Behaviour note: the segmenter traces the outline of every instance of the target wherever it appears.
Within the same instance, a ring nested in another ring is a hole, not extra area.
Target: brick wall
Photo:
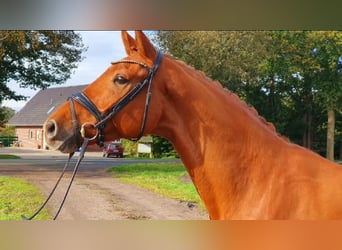
[[[44,147],[43,146],[43,131],[42,127],[16,127],[16,134],[21,147],[36,149]]]

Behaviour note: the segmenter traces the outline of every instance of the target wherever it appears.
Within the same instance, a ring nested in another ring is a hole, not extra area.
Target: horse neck
[[[216,155],[223,154],[226,158],[228,152],[243,151],[250,147],[257,147],[254,151],[261,151],[260,142],[264,143],[268,141],[272,144],[284,140],[278,136],[272,124],[268,123],[258,115],[256,111],[249,107],[234,94],[227,90],[222,88],[220,84],[209,79],[202,73],[182,64],[173,62],[169,67],[174,70],[168,70],[169,76],[164,79],[167,96],[164,100],[163,107],[164,111],[160,120],[159,125],[154,131],[157,135],[165,137],[173,143],[182,158],[191,165],[198,166],[206,160],[205,156],[214,151]],[[222,152],[222,144],[227,152]],[[265,143],[266,151],[270,150]],[[229,155],[229,158],[234,158],[234,155]]]
[[[268,155],[275,155],[284,142],[275,132],[270,125],[258,116],[256,112],[250,108],[235,95],[224,89],[219,84],[209,80],[201,73],[178,63],[170,64],[165,80],[167,96],[164,100],[164,110],[158,126],[153,132],[171,141],[179,154],[205,203],[210,203],[214,204],[220,202],[217,194],[234,196],[234,189],[239,189],[240,182],[245,183],[244,179],[249,179],[253,171],[253,163],[257,162],[259,156]],[[209,189],[213,195],[209,196],[204,193]],[[267,171],[267,166],[263,166],[259,171]]]

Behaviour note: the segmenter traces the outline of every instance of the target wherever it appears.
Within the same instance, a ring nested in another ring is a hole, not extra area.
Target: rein
[[[54,217],[53,216],[53,220],[56,220],[63,206],[69,192],[74,179],[78,170],[79,166],[81,162],[84,157],[84,154],[91,138],[84,138],[84,139],[78,159],[74,167],[74,168],[69,184],[65,193],[62,201]],[[51,191],[49,195],[43,204],[29,217],[22,215],[22,219],[27,220],[31,220],[37,216],[42,210],[46,205],[54,193],[57,188],[67,169],[69,165],[71,159],[74,154],[74,152],[70,153],[67,161],[55,185]],[[84,128],[83,124],[81,130]]]
[[[159,50],[157,56],[154,66],[150,68],[145,64],[141,62],[130,60],[123,60],[111,63],[113,64],[124,63],[137,64],[149,70],[147,77],[143,81],[138,83],[131,91],[122,98],[107,111],[102,115],[92,101],[82,92],[74,94],[69,98],[74,133],[77,144],[80,144],[81,138],[83,141],[78,159],[74,167],[70,181],[61,203],[53,219],[56,220],[64,204],[70,190],[72,184],[84,155],[88,145],[89,141],[96,139],[96,143],[103,148],[105,139],[104,134],[104,130],[106,122],[115,116],[120,111],[139,94],[146,85],[148,85],[147,91],[142,125],[138,137],[132,140],[138,140],[143,136],[145,129],[148,113],[152,92],[151,86],[155,74],[159,67],[162,60],[162,54]],[[74,105],[74,101],[76,101],[88,110],[97,120],[97,124],[86,122],[79,128],[76,111]],[[57,188],[67,169],[74,152],[71,152],[69,157],[55,185],[47,198],[43,204],[29,217],[22,215],[22,219],[27,220],[31,220],[37,216],[46,205]],[[92,126],[97,132],[93,137],[89,138],[85,135],[86,126]]]

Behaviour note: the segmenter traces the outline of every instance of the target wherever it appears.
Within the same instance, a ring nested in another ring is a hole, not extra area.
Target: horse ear
[[[135,31],[135,35],[137,48],[138,52],[146,57],[154,60],[157,54],[157,53],[154,47],[150,41],[142,31]]]
[[[123,42],[127,55],[130,55],[133,50],[137,51],[137,48],[135,40],[131,37],[127,31],[123,30],[121,33],[122,38]]]

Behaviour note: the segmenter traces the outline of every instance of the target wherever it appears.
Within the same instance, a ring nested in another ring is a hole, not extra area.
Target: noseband
[[[105,139],[104,130],[107,121],[111,119],[139,94],[147,84],[147,91],[143,119],[141,128],[139,133],[137,137],[131,140],[139,140],[144,133],[147,119],[150,102],[152,93],[152,81],[156,72],[158,69],[162,60],[162,54],[159,50],[154,64],[152,68],[149,67],[144,63],[132,60],[121,60],[116,62],[112,62],[112,64],[126,63],[133,64],[137,64],[144,68],[148,69],[148,74],[145,79],[140,82],[130,91],[104,113],[101,113],[95,105],[82,91],[72,95],[69,99],[73,122],[74,130],[78,141],[80,136],[82,132],[78,125],[76,113],[73,101],[77,102],[85,108],[90,113],[96,118],[97,124],[93,125],[89,123],[93,128],[98,130],[98,134],[96,143],[103,148]],[[82,130],[84,127],[82,124]]]

